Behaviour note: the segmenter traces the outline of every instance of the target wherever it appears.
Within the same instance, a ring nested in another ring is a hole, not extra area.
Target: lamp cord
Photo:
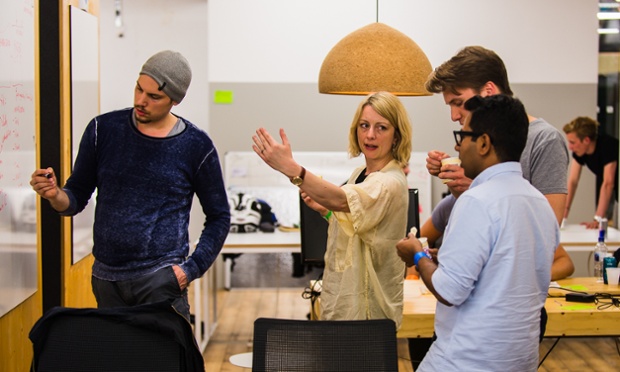
[[[380,22],[379,21],[379,0],[376,0],[376,23]]]

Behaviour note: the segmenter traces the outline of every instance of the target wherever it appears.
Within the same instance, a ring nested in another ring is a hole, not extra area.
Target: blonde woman
[[[277,142],[264,128],[258,129],[253,137],[253,149],[269,166],[287,176],[294,185],[298,186],[305,203],[329,220],[328,238],[321,298],[321,320],[392,319],[399,328],[402,318],[404,266],[395,251],[394,246],[405,234],[407,217],[408,187],[403,169],[409,161],[411,150],[411,125],[404,106],[396,96],[386,92],[378,92],[369,95],[360,103],[350,127],[348,151],[351,157],[364,156],[366,165],[356,168],[343,186],[332,184],[308,171],[294,160],[290,143],[283,129],[279,130],[282,143]]]

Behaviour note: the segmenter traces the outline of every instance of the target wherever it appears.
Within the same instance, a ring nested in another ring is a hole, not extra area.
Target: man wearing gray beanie
[[[158,89],[162,91],[176,103],[181,103],[185,95],[191,81],[192,76],[190,67],[188,62],[180,53],[167,50],[158,53],[149,58],[143,66],[140,74],[148,75],[155,80],[158,85]]]
[[[145,62],[138,76],[134,93],[134,107],[106,113],[92,119],[83,134],[72,174],[61,189],[58,185],[53,168],[38,169],[32,174],[31,187],[63,216],[72,216],[84,210],[93,193],[97,190],[93,236],[93,249],[92,288],[99,307],[133,306],[152,302],[169,301],[175,309],[189,320],[190,315],[187,288],[190,282],[202,276],[217,258],[229,230],[230,212],[217,151],[209,135],[189,121],[172,113],[171,109],[184,99],[191,80],[191,71],[188,61],[178,52],[166,50],[156,53]],[[203,230],[193,253],[189,254],[189,218],[194,195],[196,195],[206,216]]]

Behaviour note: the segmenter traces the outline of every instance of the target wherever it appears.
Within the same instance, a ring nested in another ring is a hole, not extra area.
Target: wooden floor
[[[301,297],[303,288],[254,288],[242,289],[234,288],[229,291],[223,290],[218,293],[218,325],[208,344],[204,354],[206,371],[251,371],[248,369],[232,365],[229,361],[230,356],[252,351],[252,336],[254,320],[259,317],[269,317],[299,319],[306,319],[310,305],[310,301]],[[577,372],[592,371],[620,371],[620,352],[617,338],[562,338],[545,360],[539,371],[573,371]],[[409,359],[406,339],[399,339],[399,372],[413,372]],[[540,348],[541,360],[557,339],[545,339]]]

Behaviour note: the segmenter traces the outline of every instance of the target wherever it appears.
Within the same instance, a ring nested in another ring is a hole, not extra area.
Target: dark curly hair
[[[529,122],[527,114],[523,105],[520,100],[504,94],[498,94],[485,97],[475,96],[465,102],[465,109],[471,112],[470,125],[472,131],[481,133],[485,133],[490,137],[498,158],[502,162],[513,161],[519,161],[527,140]]]

